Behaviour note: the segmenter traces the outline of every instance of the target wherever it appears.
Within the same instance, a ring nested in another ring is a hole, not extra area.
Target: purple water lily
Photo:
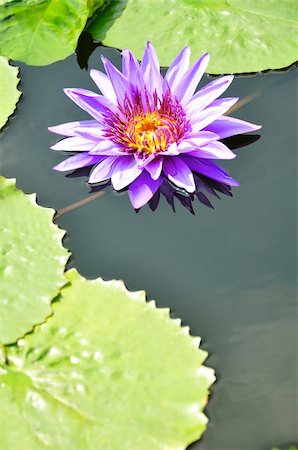
[[[212,160],[231,159],[236,156],[221,140],[227,137],[259,129],[260,126],[222,115],[237,102],[238,98],[217,98],[226,90],[233,80],[233,76],[225,76],[214,80],[195,93],[196,88],[206,69],[210,57],[206,53],[189,68],[190,48],[184,48],[176,58],[163,77],[160,72],[159,62],[153,46],[148,42],[140,65],[129,50],[125,49],[122,54],[122,73],[103,56],[102,59],[106,74],[94,69],[89,72],[102,95],[83,89],[70,88],[63,90],[75,103],[95,119],[68,123],[48,128],[53,132],[67,137],[54,145],[51,149],[78,152],[53,168],[63,172],[93,165],[88,182],[93,185],[110,180],[114,189],[118,191],[127,188],[132,205],[137,209],[149,202],[165,181],[191,194],[197,191],[197,178],[202,177],[228,187],[240,184]]]

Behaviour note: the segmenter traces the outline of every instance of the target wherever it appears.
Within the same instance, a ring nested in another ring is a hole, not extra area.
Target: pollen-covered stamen
[[[167,124],[163,121],[162,122],[158,112],[144,114],[139,117],[132,117],[127,126],[126,133],[129,142],[128,143],[129,148],[134,149],[140,152],[144,152],[150,154],[163,151],[167,148],[169,141],[173,142],[174,138]]]
[[[123,107],[118,115],[106,120],[109,126],[106,132],[107,136],[123,148],[123,150],[129,153],[138,153],[144,156],[165,151],[170,145],[175,142],[179,143],[188,129],[189,125],[185,118],[185,114],[179,102],[171,98],[170,93],[166,94],[160,102],[156,94],[153,98],[153,106],[148,104],[148,101],[144,106],[140,95],[137,92],[133,101],[127,98]]]

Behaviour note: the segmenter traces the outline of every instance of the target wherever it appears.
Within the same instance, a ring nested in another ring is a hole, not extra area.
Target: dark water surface
[[[204,348],[211,354],[206,363],[216,370],[218,381],[212,388],[212,395],[207,410],[210,422],[203,439],[190,448],[200,450],[263,450],[297,441],[297,365],[296,243],[297,229],[296,217],[297,87],[297,68],[285,73],[275,73],[237,78],[230,88],[227,96],[245,96],[260,92],[259,96],[235,113],[236,117],[262,124],[261,139],[250,146],[236,150],[237,158],[225,165],[242,185],[233,190],[234,198],[224,197],[213,202],[215,211],[197,203],[194,217],[178,203],[175,215],[163,198],[155,214],[146,207],[136,215],[127,196],[109,193],[81,208],[66,214],[57,221],[67,232],[66,244],[73,254],[71,262],[84,276],[123,279],[131,290],[146,289],[149,298],[155,298],[159,306],[167,306],[191,328],[192,334],[202,336]],[[88,196],[88,189],[84,178],[66,178],[63,174],[52,171],[51,167],[63,159],[62,154],[48,149],[57,140],[55,135],[48,133],[47,126],[85,118],[85,114],[63,94],[62,87],[95,88],[85,69],[81,71],[74,56],[47,67],[28,67],[21,65],[21,89],[24,93],[16,114],[0,136],[0,173],[7,177],[16,177],[18,186],[26,192],[37,192],[39,204],[59,209]],[[103,68],[98,55],[102,52],[120,66],[120,54],[116,51],[97,48],[90,59],[89,67]]]

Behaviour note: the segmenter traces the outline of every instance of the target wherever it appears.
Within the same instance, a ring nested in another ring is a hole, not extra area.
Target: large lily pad
[[[245,1],[240,0],[128,0],[122,15],[116,19],[104,37],[105,27],[101,16],[91,24],[90,29],[95,39],[103,40],[103,44],[119,48],[129,47],[140,60],[146,41],[151,40],[158,52],[162,66],[168,66],[181,48],[188,44],[191,48],[193,61],[207,51],[211,54],[211,61],[207,71],[214,74],[228,73],[253,72],[271,68],[275,69],[285,67],[296,61],[297,57],[297,0],[268,0],[264,1],[254,0]],[[109,9],[116,11],[116,5],[120,5],[124,2],[118,0],[110,3]],[[113,18],[107,9],[105,14],[106,20],[110,23]]]
[[[12,343],[32,329],[33,325],[44,321],[46,317],[52,313],[51,304],[52,299],[59,292],[59,288],[65,283],[64,270],[69,253],[62,246],[62,238],[65,233],[52,223],[54,210],[40,207],[35,203],[35,195],[26,195],[15,187],[15,180],[10,180],[0,177],[0,312],[0,341],[4,344]]]
[[[101,42],[105,39],[107,31],[108,31],[118,17],[120,17],[124,10],[127,4],[127,0],[115,0],[111,1],[107,0],[103,7],[98,14],[95,14],[88,25],[88,30],[97,41]]]
[[[199,437],[205,428],[207,420],[201,411],[207,402],[208,388],[214,380],[213,371],[202,365],[207,353],[197,348],[200,340],[190,337],[187,328],[180,328],[180,322],[169,319],[169,310],[156,308],[154,302],[145,302],[145,292],[128,293],[122,282],[97,280],[87,281],[72,270],[68,275],[70,283],[62,289],[62,297],[53,304],[54,313],[45,324],[37,327],[21,341],[7,349],[7,363],[3,363],[0,369],[0,442],[4,449],[17,448],[21,450],[63,449],[90,450],[104,449],[115,450],[139,450],[182,449]]]
[[[87,1],[89,8],[89,17],[91,17],[94,13],[95,11],[100,9],[101,8],[102,8],[105,3],[105,2],[109,2],[111,0],[87,0]]]
[[[7,58],[0,56],[0,129],[5,125],[9,117],[14,111],[17,103],[21,94],[21,92],[17,88],[19,81],[18,75],[19,69],[10,65]]]
[[[0,3],[0,54],[16,60],[22,61],[32,65],[45,65],[65,58],[73,52],[77,44],[78,38],[86,23],[90,9],[89,7],[93,8],[93,2],[88,2],[85,0],[27,0],[17,1],[5,0]]]

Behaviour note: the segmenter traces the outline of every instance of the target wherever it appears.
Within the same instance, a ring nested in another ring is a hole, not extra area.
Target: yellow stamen
[[[143,116],[135,117],[129,122],[126,132],[127,137],[130,139],[129,147],[134,148],[138,151],[142,151],[146,153],[151,154],[165,150],[168,146],[168,142],[166,138],[166,131],[169,135],[169,128],[162,122],[159,114],[155,112],[151,113],[145,114]]]

